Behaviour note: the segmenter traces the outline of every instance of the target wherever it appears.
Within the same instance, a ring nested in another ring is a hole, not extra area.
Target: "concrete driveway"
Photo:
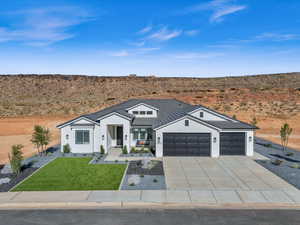
[[[243,156],[224,156],[219,158],[199,157],[163,157],[165,174],[167,189],[172,190],[241,190],[239,191],[248,190],[296,190],[296,188],[255,162],[252,158]]]

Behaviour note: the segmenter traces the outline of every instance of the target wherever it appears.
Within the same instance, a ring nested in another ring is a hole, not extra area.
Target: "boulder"
[[[9,174],[13,173],[12,169],[10,164],[6,164],[1,171],[1,174]]]
[[[0,181],[0,185],[4,184],[9,183],[11,179],[9,178],[1,178]]]

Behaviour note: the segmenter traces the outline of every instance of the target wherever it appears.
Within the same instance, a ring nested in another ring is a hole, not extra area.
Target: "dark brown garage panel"
[[[211,142],[211,134],[209,133],[164,133],[163,136],[163,155],[166,156],[210,156]]]
[[[220,155],[245,155],[245,132],[223,132],[221,133],[220,134]]]

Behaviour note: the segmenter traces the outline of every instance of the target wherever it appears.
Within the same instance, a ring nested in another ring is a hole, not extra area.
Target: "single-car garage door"
[[[220,134],[220,155],[245,155],[245,132],[223,132],[221,133]]]
[[[164,133],[163,136],[163,155],[166,156],[210,156],[211,142],[211,137],[210,133]]]

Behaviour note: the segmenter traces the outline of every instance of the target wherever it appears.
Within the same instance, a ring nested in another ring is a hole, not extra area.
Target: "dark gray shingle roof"
[[[165,125],[184,116],[188,115],[188,113],[193,111],[199,108],[207,108],[201,105],[192,105],[173,99],[132,99],[122,103],[112,106],[94,113],[88,114],[81,116],[89,119],[95,121],[97,121],[99,118],[111,113],[116,112],[132,120],[132,126],[152,126],[152,128],[157,128],[163,125]],[[139,104],[143,103],[154,107],[159,109],[157,118],[134,118],[134,115],[127,113],[126,109]],[[198,118],[194,118],[199,120],[221,129],[256,129],[258,128],[248,124],[237,120],[229,121],[231,120],[223,121],[205,121]],[[70,121],[67,122],[60,125],[59,126],[69,123]],[[224,114],[225,117],[232,119]],[[210,109],[209,110],[216,112]]]

